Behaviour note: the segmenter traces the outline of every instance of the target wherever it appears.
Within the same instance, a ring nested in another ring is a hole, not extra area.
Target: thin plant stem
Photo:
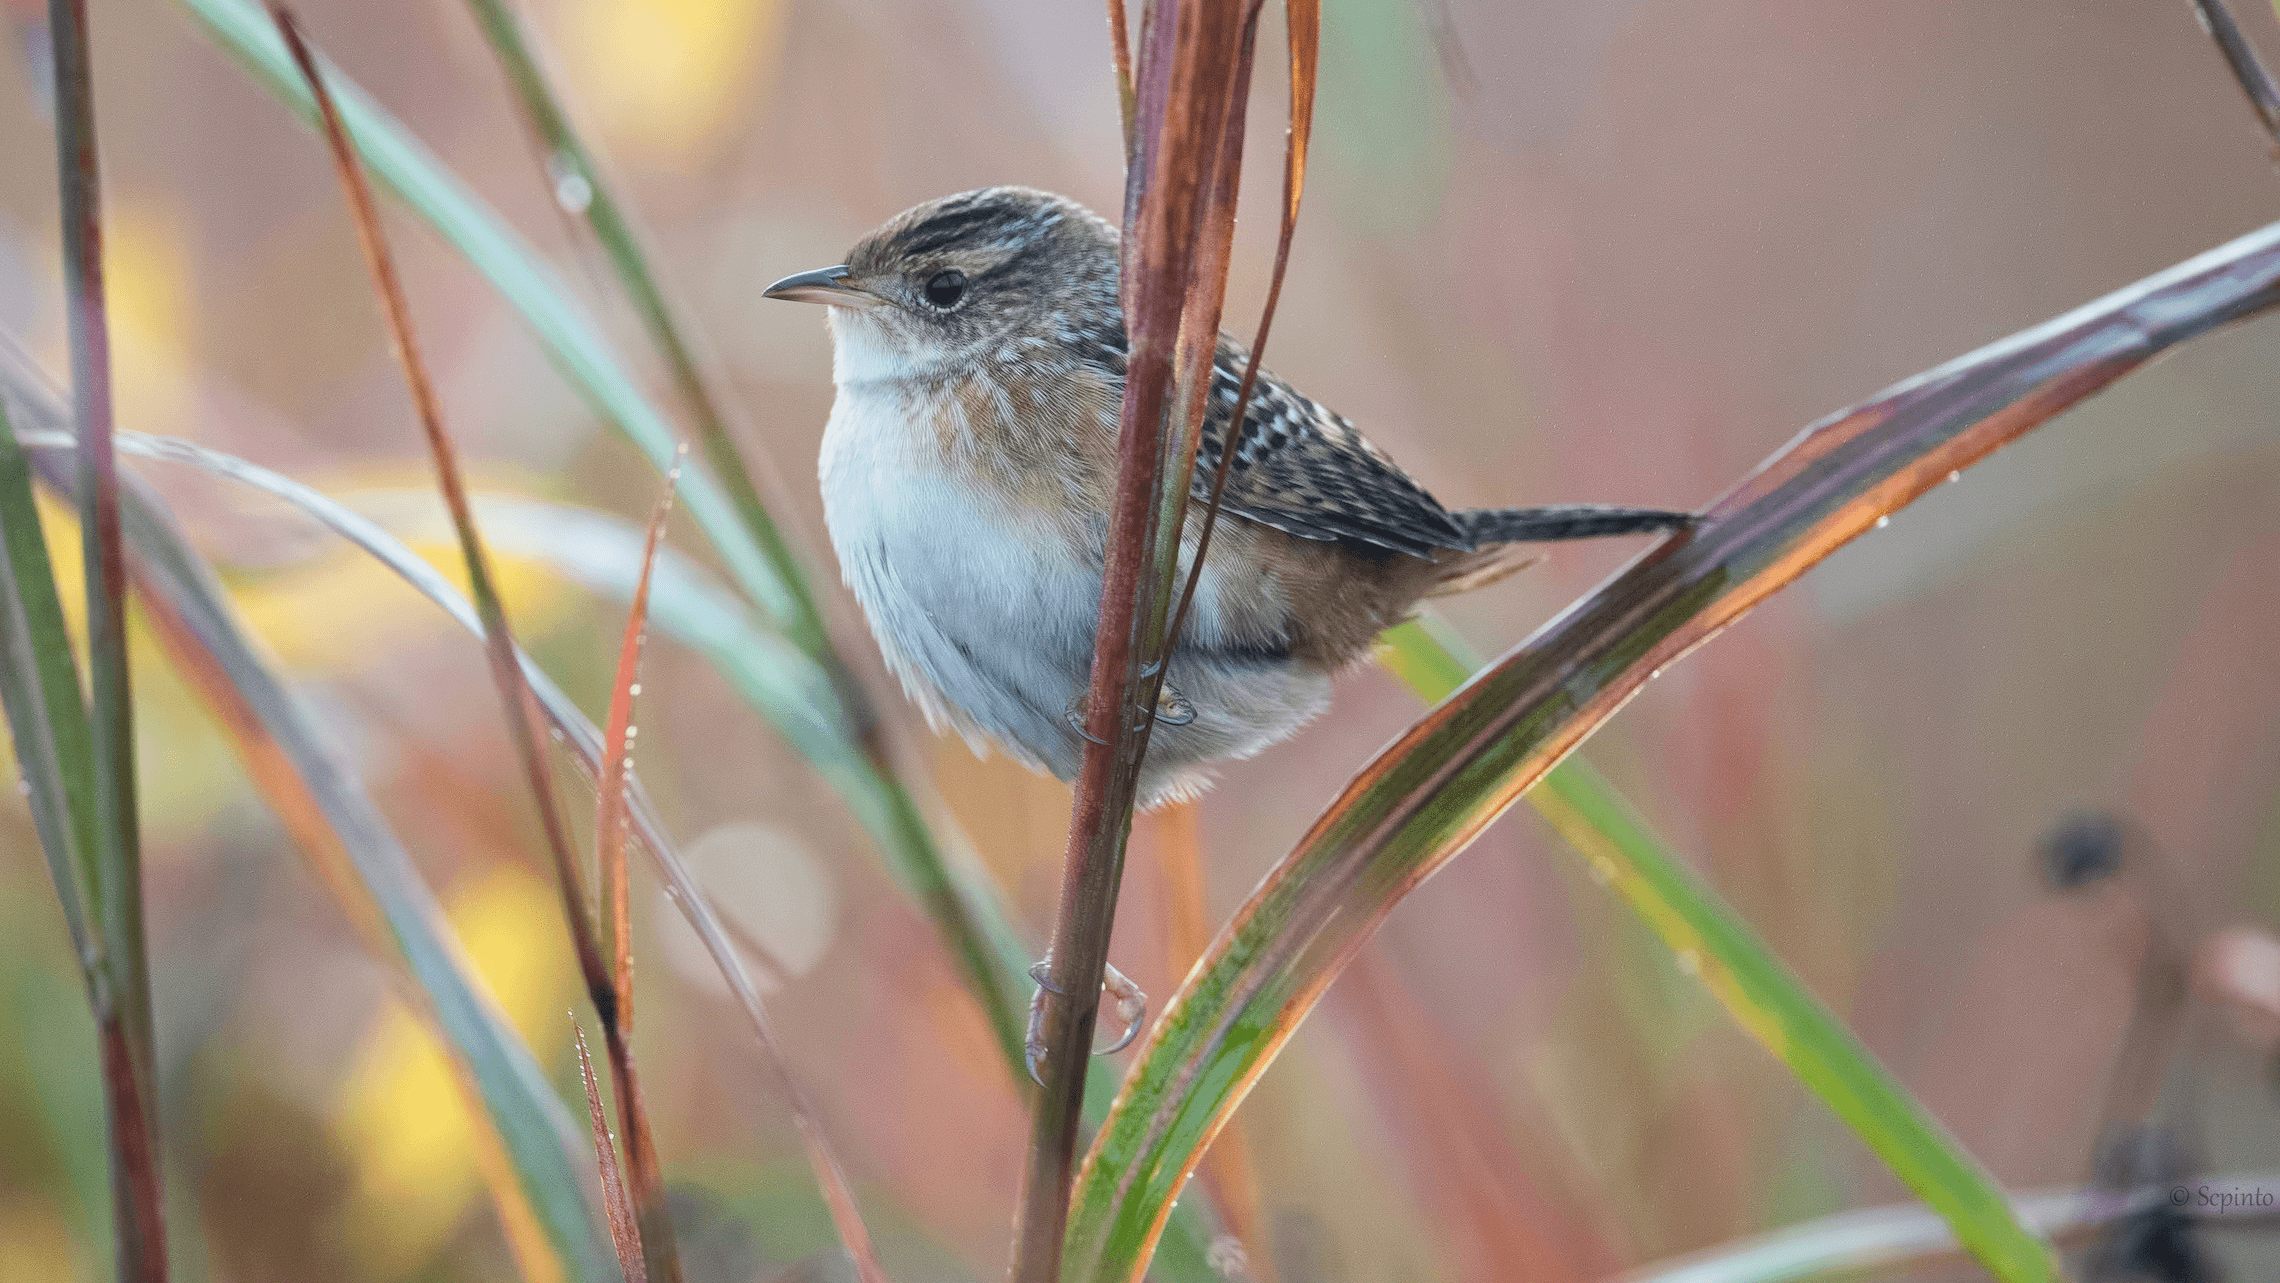
[[[2267,146],[2276,162],[2280,162],[2280,90],[2243,33],[2224,0],[2192,0],[2196,14],[2204,30],[2216,44],[2229,70],[2257,118],[2267,139]],[[2276,0],[2276,13],[2280,13],[2280,0]]]
[[[127,581],[121,534],[103,262],[99,168],[93,111],[90,36],[86,0],[49,0],[56,103],[56,127],[69,336],[78,446],[78,496],[85,569],[96,843],[84,871],[105,956],[94,1001],[111,1135],[114,1209],[122,1279],[163,1280],[168,1271],[157,1155],[156,1070],[141,874],[130,663],[126,637]]]
[[[783,626],[788,637],[812,656],[839,669],[805,566],[768,511],[693,350],[629,219],[607,180],[553,90],[507,0],[467,0],[504,71],[530,126],[547,150],[546,168],[556,206],[583,219],[604,251],[623,290],[666,363],[675,386],[693,420],[699,444],[741,520],[785,586],[792,606]]]

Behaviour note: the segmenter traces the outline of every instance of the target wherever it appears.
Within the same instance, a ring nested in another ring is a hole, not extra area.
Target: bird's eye
[[[923,292],[928,303],[939,310],[947,311],[956,307],[966,293],[967,281],[963,273],[954,268],[935,273],[926,283]]]

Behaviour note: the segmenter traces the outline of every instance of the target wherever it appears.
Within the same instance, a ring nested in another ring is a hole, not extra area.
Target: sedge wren
[[[788,276],[767,288],[766,297],[828,304],[836,394],[821,447],[820,480],[832,544],[888,663],[930,720],[1067,780],[1078,770],[1084,745],[1082,706],[1093,652],[1127,354],[1115,227],[1072,201],[1038,190],[1000,186],[947,197],[907,210],[859,241],[842,265]],[[1184,538],[1190,562],[1215,473],[1230,467],[1218,525],[1185,627],[1171,654],[1137,793],[1144,807],[1200,790],[1213,762],[1248,756],[1289,735],[1329,705],[1331,679],[1425,598],[1469,588],[1526,564],[1522,544],[1671,529],[1690,519],[1681,512],[1587,505],[1447,511],[1343,418],[1261,369],[1240,433],[1230,423],[1249,353],[1223,333],[1217,346]]]

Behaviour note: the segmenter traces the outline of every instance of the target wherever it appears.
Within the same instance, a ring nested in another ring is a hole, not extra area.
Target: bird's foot
[[[1161,685],[1156,702],[1155,717],[1159,723],[1177,726],[1190,724],[1196,719],[1197,711],[1192,702],[1167,682]]]
[[[1155,720],[1163,725],[1180,726],[1190,724],[1196,719],[1197,713],[1194,703],[1167,682],[1160,686],[1155,705]],[[1108,743],[1091,734],[1087,726],[1089,715],[1089,691],[1077,695],[1064,709],[1064,719],[1073,730],[1088,742],[1104,745]]]
[[[1147,995],[1131,980],[1109,964],[1104,971],[1102,991],[1115,1001],[1116,1013],[1125,1023],[1116,1041],[1104,1047],[1095,1047],[1093,1055],[1107,1055],[1123,1050],[1132,1043],[1145,1023],[1148,1007]],[[1031,1001],[1025,1037],[1025,1063],[1032,1080],[1043,1086],[1042,1072],[1047,1058],[1044,1030],[1045,1005],[1049,995],[1061,996],[1062,992],[1051,979],[1051,959],[1049,954],[1030,969],[1029,975],[1039,986]]]

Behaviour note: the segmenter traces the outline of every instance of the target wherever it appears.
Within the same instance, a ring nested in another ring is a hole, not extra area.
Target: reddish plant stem
[[[1144,12],[1138,100],[1139,144],[1128,177],[1121,275],[1128,340],[1127,375],[1087,709],[1087,747],[1079,773],[1052,956],[1044,1033],[1048,1050],[1035,1112],[1016,1228],[1012,1276],[1021,1283],[1057,1283],[1081,1101],[1140,764],[1147,745],[1160,669],[1144,680],[1140,667],[1165,619],[1175,549],[1203,401],[1196,392],[1197,348],[1206,389],[1223,293],[1240,140],[1226,136],[1243,109],[1238,90],[1247,83],[1246,40],[1257,8],[1165,0]],[[1185,448],[1173,490],[1164,477],[1168,439]],[[1194,287],[1206,265],[1209,282]]]

